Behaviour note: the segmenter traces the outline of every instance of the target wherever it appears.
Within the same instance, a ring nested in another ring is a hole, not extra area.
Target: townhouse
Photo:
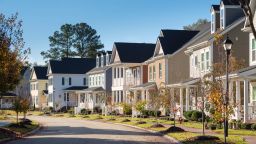
[[[47,74],[48,80],[48,106],[53,108],[55,110],[59,110],[66,109],[70,107],[77,107],[78,103],[78,93],[75,92],[83,90],[87,88],[88,88],[87,83],[86,73],[95,67],[95,59],[87,58],[64,58],[61,60],[50,60],[48,64]]]
[[[193,39],[185,45],[182,49],[185,49],[184,53],[188,59],[187,63],[189,63],[189,71],[186,71],[189,76],[187,79],[181,79],[178,81],[173,81],[168,86],[174,89],[179,89],[179,92],[177,94],[180,98],[180,109],[190,110],[193,109],[197,109],[199,105],[202,101],[202,97],[198,93],[198,83],[203,76],[211,71],[211,68],[215,62],[216,63],[222,62],[225,57],[225,52],[223,48],[214,43],[214,35],[217,33],[221,35],[225,38],[228,36],[234,42],[232,50],[232,56],[239,60],[244,60],[244,65],[248,67],[248,53],[249,47],[248,42],[249,36],[243,33],[241,30],[243,27],[245,19],[241,8],[239,4],[235,2],[230,1],[222,0],[219,5],[212,5],[210,12],[211,12],[211,24],[202,29],[200,33]],[[240,93],[240,85],[243,85],[240,82],[233,80],[230,83],[230,101],[234,103],[235,102],[241,104]],[[238,112],[241,113],[241,110],[236,110],[236,114],[232,118],[237,119]],[[174,74],[182,69],[177,68],[176,71],[172,72],[171,75],[176,75]],[[176,61],[177,65],[185,63]],[[236,87],[236,92],[232,87]]]
[[[48,89],[48,85],[47,70],[47,66],[34,66],[32,69],[31,75],[30,78],[30,89],[31,87],[30,93],[32,101],[31,100],[31,105],[35,108],[43,109],[43,108],[47,107],[47,103]]]
[[[115,42],[113,46],[113,48],[112,52],[113,52],[110,63],[112,68],[112,88],[111,86],[112,94],[112,100],[114,104],[118,105],[119,102],[120,103],[131,103],[133,99],[130,95],[130,88],[146,83],[147,83],[147,66],[142,64],[145,60],[149,59],[152,55],[155,47],[155,44],[147,43],[131,43],[119,42]],[[122,113],[122,109],[121,108],[117,106],[116,110],[120,113]],[[143,92],[142,95],[146,95]],[[144,96],[143,99],[145,98]]]
[[[88,85],[87,83],[88,88],[81,90],[78,99],[78,106],[76,109],[76,113],[80,113],[82,109],[85,109],[89,111],[94,112],[106,111],[105,108],[105,101],[106,95],[107,95],[111,94],[112,76],[112,68],[109,66],[112,53],[112,51],[102,51],[97,54],[96,59],[96,67],[86,73],[87,81]]]

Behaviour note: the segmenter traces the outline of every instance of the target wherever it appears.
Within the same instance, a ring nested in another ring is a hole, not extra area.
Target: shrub
[[[149,110],[143,110],[142,112],[142,116],[143,115],[148,117],[149,116],[154,116],[155,118],[155,111]],[[161,111],[156,111],[157,116],[158,118],[161,114]]]
[[[217,126],[216,124],[210,124],[209,127],[211,130],[216,130]]]
[[[132,106],[130,104],[122,103],[121,105],[123,109],[123,114],[126,115],[131,115],[132,113]]]
[[[252,130],[256,130],[256,124],[252,124],[251,127]]]
[[[69,114],[74,115],[74,108],[70,108],[68,111]]]
[[[91,110],[87,109],[81,109],[80,113],[84,115],[91,114]]]
[[[253,124],[251,123],[242,123],[241,126],[242,129],[250,130]]]
[[[93,112],[98,114],[101,113],[102,113],[102,109],[99,107],[94,107],[93,110]]]
[[[192,110],[190,111],[185,111],[184,114],[183,114],[186,119],[191,120],[192,113],[195,111]]]
[[[196,121],[198,121],[199,118],[202,118],[202,112],[198,111],[195,111],[192,113],[191,120]]]

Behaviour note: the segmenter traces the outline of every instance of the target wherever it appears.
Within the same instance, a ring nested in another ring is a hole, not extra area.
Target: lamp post
[[[231,50],[233,43],[229,38],[228,35],[227,37],[223,44],[224,49],[226,53],[226,93],[224,97],[224,134],[225,144],[227,144],[226,139],[227,136],[228,138],[228,116],[227,112],[229,100],[229,73],[228,68],[229,70],[229,58],[231,51]]]

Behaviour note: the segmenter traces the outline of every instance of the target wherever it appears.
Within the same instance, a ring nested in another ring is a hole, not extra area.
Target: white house
[[[95,67],[95,59],[85,58],[64,58],[61,60],[50,60],[48,66],[47,74],[48,78],[48,106],[52,107],[56,110],[58,110],[62,108],[72,107],[76,107],[78,104],[78,95],[74,92],[87,88],[87,80],[85,74],[86,73],[90,70]]]
[[[86,77],[88,78],[87,83],[88,81],[88,88],[82,90],[78,92],[79,94],[78,101],[79,103],[76,112],[79,113],[81,109],[86,109],[92,111],[92,112],[101,111],[105,109],[106,95],[111,93],[112,77],[112,69],[109,65],[110,60],[112,53],[111,51],[107,51],[105,52],[99,52],[96,57],[96,67],[86,73]]]

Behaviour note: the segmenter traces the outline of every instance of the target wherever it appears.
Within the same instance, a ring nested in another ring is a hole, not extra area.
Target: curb
[[[21,138],[29,136],[35,133],[41,129],[43,128],[42,124],[39,123],[37,128],[29,132],[22,135],[21,134]]]
[[[111,124],[122,125],[128,127],[134,128],[145,131],[155,134],[156,134],[165,138],[172,142],[176,143],[177,144],[182,144],[182,143],[175,139],[169,136],[157,131],[147,129],[131,125],[119,123],[113,123]]]

